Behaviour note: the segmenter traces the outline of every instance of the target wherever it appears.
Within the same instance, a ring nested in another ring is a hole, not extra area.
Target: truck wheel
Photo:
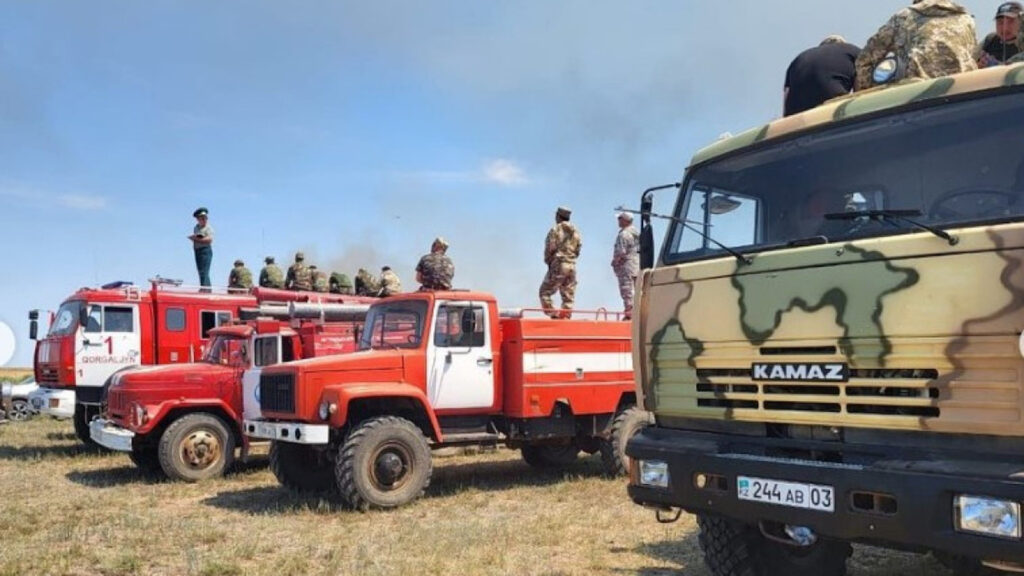
[[[532,467],[540,469],[546,469],[563,468],[571,465],[576,462],[580,451],[579,447],[575,445],[534,445],[528,444],[521,447],[521,453],[525,462]]]
[[[636,406],[630,406],[617,414],[612,423],[611,430],[608,438],[602,441],[601,450],[602,462],[607,473],[612,476],[623,476],[629,473],[630,460],[625,451],[628,441],[640,431],[654,423],[652,414]]]
[[[308,446],[285,442],[271,441],[269,452],[269,460],[271,470],[281,485],[298,492],[306,493],[313,492],[328,492],[334,490],[336,485],[333,466],[324,453]]]
[[[31,419],[33,413],[27,400],[23,399],[13,399],[11,406],[11,411],[7,416],[10,420],[19,422]]]
[[[172,423],[162,434],[158,447],[159,462],[166,475],[171,479],[194,482],[222,476],[233,460],[234,454],[234,439],[230,431],[220,418],[206,413],[185,414]]]
[[[76,403],[73,419],[74,430],[77,438],[89,448],[107,450],[92,439],[89,427],[89,423],[98,413],[96,409],[85,405]]]
[[[340,448],[335,468],[336,482],[344,501],[353,508],[364,511],[370,508],[394,508],[410,502],[421,496],[429,484],[432,472],[432,463],[429,445],[421,430],[411,422],[399,417],[385,416],[370,419],[360,424],[349,434]]]
[[[131,461],[145,474],[152,474],[159,470],[161,466],[158,451],[158,446],[150,442],[141,442],[138,438],[134,438],[132,442],[132,451],[128,454]]]
[[[844,576],[846,572],[846,561],[853,550],[848,543],[822,539],[807,547],[795,547],[765,539],[757,527],[735,523],[720,517],[699,515],[698,522],[700,529],[698,540],[708,567],[715,576],[773,576],[779,574],[790,576]]]

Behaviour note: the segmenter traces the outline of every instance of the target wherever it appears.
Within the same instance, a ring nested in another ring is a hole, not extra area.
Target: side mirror
[[[641,215],[641,222],[639,256],[641,270],[645,270],[653,268],[654,262],[654,247],[653,228],[651,224],[651,212],[653,205],[653,193],[649,192],[645,192],[642,197],[640,209]]]
[[[90,314],[89,305],[82,305],[79,309],[79,316],[78,320],[81,327],[87,327],[88,325]]]
[[[896,56],[893,52],[888,52],[882,61],[877,64],[872,73],[872,80],[877,85],[884,85],[892,82],[898,79],[898,63]]]
[[[476,324],[476,316],[473,308],[463,310],[461,320],[461,328],[463,334],[471,334],[475,332]]]
[[[32,340],[38,340],[38,324],[39,310],[31,310],[29,313],[30,326],[29,327],[29,338]]]

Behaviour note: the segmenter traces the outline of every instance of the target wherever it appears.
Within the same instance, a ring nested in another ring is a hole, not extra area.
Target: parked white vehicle
[[[35,407],[29,398],[40,389],[34,379],[30,378],[21,382],[12,384],[3,384],[3,395],[5,401],[0,409],[0,415],[13,421],[22,421],[27,420],[35,414],[39,412],[39,408]],[[8,398],[10,408],[6,409]]]

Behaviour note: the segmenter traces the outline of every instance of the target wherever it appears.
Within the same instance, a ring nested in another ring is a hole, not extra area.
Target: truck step
[[[502,435],[494,433],[482,432],[472,432],[468,433],[458,433],[444,434],[444,445],[471,444],[475,444],[491,442],[497,442],[502,439]]]

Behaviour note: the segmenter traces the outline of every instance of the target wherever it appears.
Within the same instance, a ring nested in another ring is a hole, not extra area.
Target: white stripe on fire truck
[[[523,373],[573,373],[580,369],[586,372],[609,372],[632,371],[632,355],[628,353],[611,353],[528,353],[523,356]]]

